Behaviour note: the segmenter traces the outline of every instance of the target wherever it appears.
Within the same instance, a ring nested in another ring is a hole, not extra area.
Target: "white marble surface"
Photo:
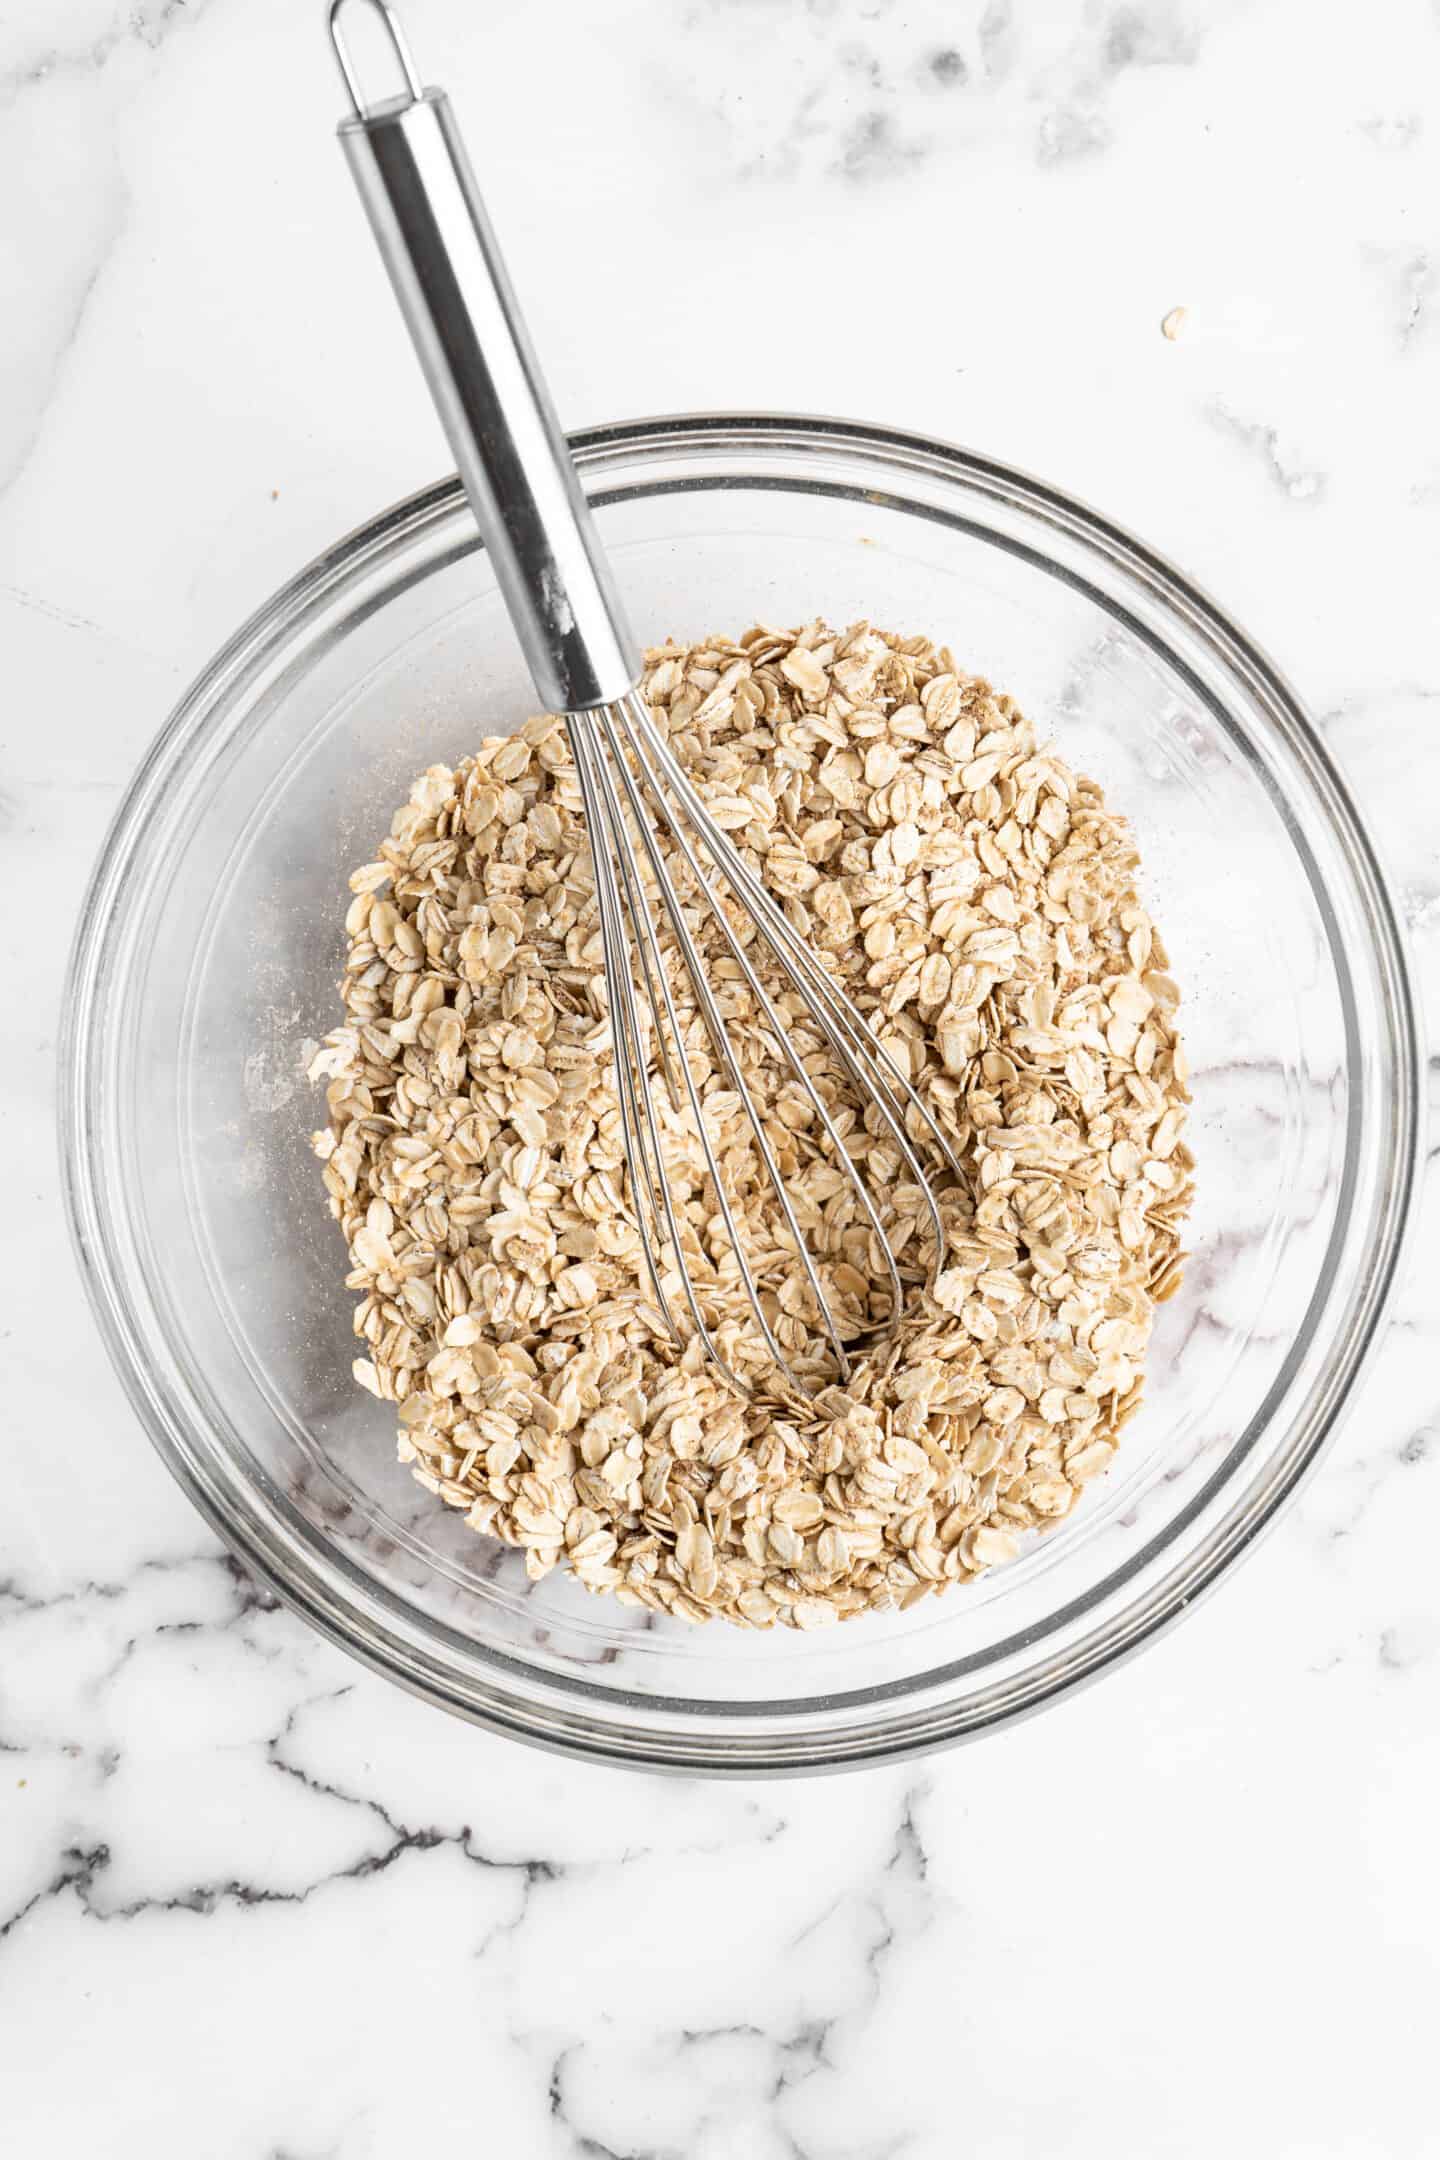
[[[122,784],[174,697],[227,629],[326,540],[444,465],[329,134],[339,104],[316,6],[281,0],[54,0],[0,20],[0,623],[0,894],[11,985],[0,1105],[10,1177],[0,1262],[6,1470],[0,1521],[0,2121],[15,2152],[253,2160],[382,2160],[424,2149],[647,2160],[882,2160],[882,2155],[1417,2156],[1436,2151],[1431,2062],[1439,1963],[1440,1367],[1434,1189],[1386,1344],[1333,1455],[1261,1553],[1185,1626],[1113,1679],[1032,1724],[949,1758],[842,1780],[729,1788],[587,1771],[471,1733],[369,1678],[244,1584],[151,1454],[92,1335],[63,1234],[50,1128],[60,971],[82,880]],[[414,40],[457,101],[568,420],[720,405],[843,411],[967,439],[1090,497],[1183,562],[1265,640],[1317,710],[1388,856],[1433,1005],[1440,1005],[1440,659],[1434,606],[1440,509],[1440,9],[1414,0],[1356,13],[1289,0],[501,0],[409,0]]]

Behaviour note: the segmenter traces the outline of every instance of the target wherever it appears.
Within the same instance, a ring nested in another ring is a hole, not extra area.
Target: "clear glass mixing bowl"
[[[1394,915],[1351,800],[1292,694],[1247,638],[1163,561],[1085,509],[1011,470],[929,440],[820,420],[685,418],[610,427],[576,438],[577,460],[639,633],[656,639],[822,615],[928,632],[1011,693],[1133,820],[1184,1002],[1199,1186],[1185,1286],[1159,1318],[1144,1407],[1106,1481],[1016,1563],[901,1616],[863,1619],[815,1636],[687,1628],[589,1597],[561,1576],[529,1586],[519,1556],[471,1533],[395,1464],[391,1414],[352,1385],[351,1295],[307,1137],[324,1113],[303,1077],[308,1045],[334,1023],[348,870],[368,857],[415,772],[523,719],[533,698],[464,499],[452,481],[391,509],[313,564],[238,633],[185,698],[146,758],[109,835],[77,936],[63,1058],[63,1143],[75,1239],[101,1328],[142,1419],[172,1470],[243,1561],[339,1644],[431,1700],[501,1731],[609,1760],[719,1772],[775,1772],[882,1760],[975,1734],[1035,1708],[1122,1658],[1191,1604],[1255,1539],[1317,1457],[1355,1383],[1396,1264],[1417,1158],[1417,1062],[1414,1014]]]

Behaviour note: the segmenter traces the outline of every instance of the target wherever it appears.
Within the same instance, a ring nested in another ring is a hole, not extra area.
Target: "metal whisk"
[[[842,1380],[850,1378],[851,1360],[700,953],[668,857],[684,864],[690,896],[709,909],[770,1037],[803,1093],[882,1253],[891,1295],[887,1328],[899,1321],[904,1291],[879,1206],[756,963],[755,943],[768,953],[770,973],[791,987],[853,1094],[858,1113],[888,1136],[923,1196],[937,1267],[945,1242],[939,1207],[918,1150],[922,1133],[957,1180],[961,1168],[930,1109],[719,826],[656,725],[640,691],[641,663],[443,92],[421,86],[399,22],[385,0],[366,0],[382,21],[404,81],[398,93],[371,104],[363,100],[340,19],[351,0],[330,0],[328,28],[354,109],[338,130],[544,707],[565,717],[591,843],[624,1148],[644,1262],[657,1303],[677,1341],[684,1339],[664,1282],[678,1280],[692,1327],[706,1354],[737,1388],[744,1385],[716,1345],[690,1265],[650,1075],[650,1042],[673,1109],[687,1110],[760,1339],[793,1386],[801,1386],[768,1314],[707,1126],[683,1039],[681,1005],[693,1003],[742,1111]],[[690,981],[679,1001],[665,950],[667,940]],[[737,932],[725,901],[753,924],[753,944]]]

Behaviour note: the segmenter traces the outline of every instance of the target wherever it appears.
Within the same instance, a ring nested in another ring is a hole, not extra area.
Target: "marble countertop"
[[[11,987],[1,1114],[11,1168],[0,1329],[7,1418],[0,1538],[0,2117],[15,2151],[245,2160],[385,2160],[420,2149],[651,2160],[942,2160],[942,2156],[1415,2156],[1435,2152],[1431,2029],[1440,1965],[1439,1209],[1433,1183],[1387,1338],[1334,1452],[1262,1550],[1185,1625],[1113,1678],[1028,1725],[946,1758],[829,1781],[729,1787],[617,1774],[538,1756],[454,1724],[363,1673],[243,1580],[151,1454],[90,1327],[62,1224],[51,1127],[61,972],[82,882],[123,783],[175,697],[229,628],[325,542],[446,464],[330,135],[340,98],[314,0],[58,0],[0,23],[0,193],[14,211],[0,249],[1,896]],[[568,422],[719,406],[845,412],[966,440],[1091,499],[1185,565],[1270,647],[1316,712],[1386,854],[1433,1009],[1440,1009],[1440,645],[1440,11],[1402,0],[1364,19],[1284,0],[576,0],[558,6],[408,0],[415,45],[455,98]]]

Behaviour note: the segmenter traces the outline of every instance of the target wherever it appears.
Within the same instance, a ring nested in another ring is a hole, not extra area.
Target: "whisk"
[[[800,1089],[878,1247],[890,1297],[883,1333],[898,1325],[905,1293],[879,1202],[756,963],[756,947],[796,997],[849,1087],[862,1122],[886,1134],[919,1191],[933,1237],[932,1276],[946,1246],[940,1208],[919,1150],[929,1145],[957,1180],[962,1171],[936,1116],[722,829],[657,726],[640,689],[642,669],[591,515],[526,333],[445,95],[420,83],[401,25],[385,0],[362,0],[381,20],[403,81],[395,94],[367,103],[358,83],[341,16],[361,0],[330,0],[329,32],[353,108],[338,132],[418,354],[544,708],[564,716],[591,845],[623,1144],[643,1260],[656,1303],[677,1343],[686,1340],[675,1307],[681,1305],[706,1356],[741,1393],[748,1391],[717,1343],[697,1286],[650,1076],[650,1043],[673,1111],[687,1113],[760,1340],[793,1389],[801,1385],[772,1321],[721,1170],[685,1045],[681,1005],[698,1010],[721,1072],[734,1091],[841,1381],[851,1378],[851,1357],[692,932],[662,838],[688,873],[687,896],[710,911],[774,1049]],[[690,985],[679,998],[665,950],[667,939]],[[750,938],[736,930],[732,908],[749,920]]]

